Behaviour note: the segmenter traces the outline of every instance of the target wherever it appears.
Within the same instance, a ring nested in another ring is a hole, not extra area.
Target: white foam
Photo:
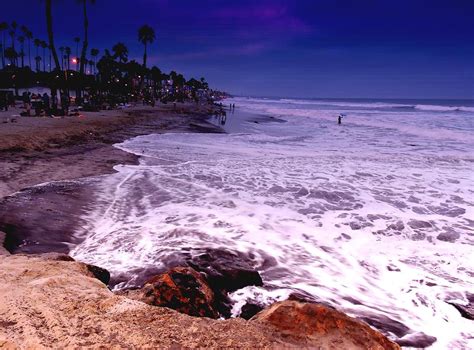
[[[77,234],[87,233],[86,240],[72,251],[73,256],[108,268],[116,275],[142,268],[164,265],[167,257],[194,248],[224,248],[253,253],[261,263],[271,255],[277,263],[260,269],[266,288],[250,287],[234,293],[234,312],[248,300],[266,303],[286,298],[292,291],[303,291],[356,316],[381,315],[402,323],[415,332],[422,332],[439,338],[432,348],[472,347],[472,321],[463,319],[455,308],[444,301],[455,296],[463,300],[466,292],[474,289],[474,242],[473,163],[473,142],[464,135],[471,131],[465,117],[422,116],[404,113],[373,115],[368,112],[346,117],[341,128],[334,124],[334,111],[297,109],[284,105],[278,108],[266,100],[245,105],[240,101],[239,107],[286,118],[286,124],[258,124],[253,134],[171,134],[143,136],[125,142],[118,147],[143,156],[138,166],[118,166],[116,174],[105,177],[97,189],[99,198],[95,210],[84,217],[90,224]],[[442,241],[437,237],[447,237],[455,242]]]

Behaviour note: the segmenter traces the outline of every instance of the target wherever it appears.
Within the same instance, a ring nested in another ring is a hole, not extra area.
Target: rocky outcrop
[[[218,318],[219,315],[215,307],[215,300],[214,293],[208,285],[206,280],[192,268],[178,267],[167,272],[157,276],[146,282],[144,286],[139,290],[127,292],[124,294],[134,299],[142,301],[150,305],[167,307],[188,315],[201,317]]]
[[[251,319],[254,322],[259,322],[273,327],[286,336],[309,347],[318,347],[326,349],[401,349],[398,345],[392,342],[379,332],[371,328],[366,324],[329,307],[319,304],[304,303],[296,301],[286,301],[277,303],[265,310],[259,313]]]
[[[218,250],[213,250],[209,249],[204,253],[196,256],[187,262],[196,270],[205,274],[209,283],[214,290],[224,290],[228,292],[232,292],[247,286],[262,286],[263,282],[261,277],[254,267],[249,259],[241,253],[222,249]]]
[[[0,348],[166,348],[170,347],[183,348],[234,348],[245,349],[306,347],[324,349],[399,349],[398,346],[365,324],[323,305],[289,301],[278,303],[261,312],[248,322],[242,319],[216,320],[204,317],[192,317],[167,308],[153,306],[112,293],[90,270],[88,265],[74,261],[62,254],[47,254],[42,256],[22,255],[0,255]],[[165,288],[176,286],[185,298],[187,285],[191,289],[202,288],[202,298],[207,301],[213,291],[207,290],[200,274],[188,268],[179,268],[150,281],[149,286]]]
[[[149,348],[223,348],[227,347],[245,349],[287,347],[293,346],[276,333],[271,332],[261,325],[240,319],[222,321],[188,316],[167,308],[155,307],[114,294],[101,282],[94,277],[85,265],[78,262],[46,259],[38,256],[12,255],[8,256],[0,255],[0,347],[32,349],[45,348],[115,348],[119,349],[130,348],[134,349]]]
[[[207,249],[205,252],[194,256],[186,262],[187,264],[197,271],[203,273],[207,282],[215,294],[216,306],[219,314],[226,318],[230,317],[232,305],[227,293],[249,286],[262,286],[263,282],[259,273],[256,269],[251,258],[242,253],[223,249]]]
[[[6,237],[6,234],[4,232],[0,231],[0,255],[9,255],[10,253],[6,250],[4,246],[4,242]]]

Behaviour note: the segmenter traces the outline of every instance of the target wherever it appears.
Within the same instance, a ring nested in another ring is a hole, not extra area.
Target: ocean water
[[[266,287],[248,287],[233,293],[234,315],[247,300],[266,304],[287,298],[290,293],[297,291],[334,306],[349,314],[369,321],[394,339],[424,339],[435,337],[432,349],[474,349],[474,329],[472,321],[464,318],[448,302],[467,303],[467,293],[474,293],[474,105],[471,101],[425,101],[317,100],[234,98],[223,103],[236,103],[236,112],[228,111],[227,117],[211,119],[227,130],[228,134],[160,134],[137,137],[116,146],[141,156],[140,164],[116,166],[117,173],[101,177],[96,186],[97,199],[92,210],[83,216],[88,224],[75,232],[85,240],[71,251],[74,257],[110,269],[120,288],[136,285],[136,274],[147,269],[162,269],[176,261],[181,254],[197,254],[207,248],[227,249],[246,254],[262,275]],[[345,113],[342,126],[336,123],[338,113]]]

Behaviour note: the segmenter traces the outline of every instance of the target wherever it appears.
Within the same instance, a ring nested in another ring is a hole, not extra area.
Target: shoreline
[[[16,192],[42,183],[101,175],[113,172],[113,166],[120,164],[133,164],[137,162],[138,156],[117,149],[113,145],[134,137],[153,133],[194,131],[199,132],[223,132],[220,128],[207,122],[208,118],[221,109],[216,105],[198,105],[187,103],[178,105],[175,111],[172,106],[160,105],[154,108],[148,107],[136,107],[125,110],[117,110],[92,113],[86,113],[82,116],[59,119],[30,117],[22,117],[18,123],[0,124],[0,162],[2,169],[0,176],[0,199]]]
[[[73,236],[74,229],[82,224],[80,216],[89,209],[94,197],[93,180],[91,184],[85,179],[113,173],[114,166],[121,164],[137,164],[139,156],[120,150],[113,145],[137,136],[156,133],[201,132],[219,133],[223,131],[218,127],[206,121],[221,109],[214,105],[179,104],[175,110],[170,106],[161,106],[153,108],[139,107],[123,111],[108,111],[94,115],[87,115],[79,121],[73,117],[57,120],[46,118],[22,118],[20,127],[26,131],[19,139],[14,132],[4,138],[0,148],[0,161],[2,165],[0,192],[0,230],[6,233],[4,245],[9,252],[31,254],[53,252],[68,253],[70,246],[79,243],[81,239]],[[46,124],[39,132],[30,126],[38,123]],[[28,140],[28,133],[36,133],[34,140]],[[0,135],[5,135],[9,131],[3,128]]]

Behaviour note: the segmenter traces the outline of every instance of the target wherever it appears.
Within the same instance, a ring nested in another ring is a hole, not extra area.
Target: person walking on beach
[[[50,115],[50,100],[49,95],[45,92],[42,97],[43,106],[46,117]]]
[[[65,93],[61,95],[61,106],[63,110],[63,114],[66,116],[68,116],[69,110],[69,98],[67,94]]]
[[[27,116],[30,116],[31,106],[31,104],[30,93],[25,91],[24,93],[23,91],[22,98],[23,102],[25,111]]]
[[[338,117],[338,125],[341,125],[342,124],[342,120],[343,116],[341,113]]]

